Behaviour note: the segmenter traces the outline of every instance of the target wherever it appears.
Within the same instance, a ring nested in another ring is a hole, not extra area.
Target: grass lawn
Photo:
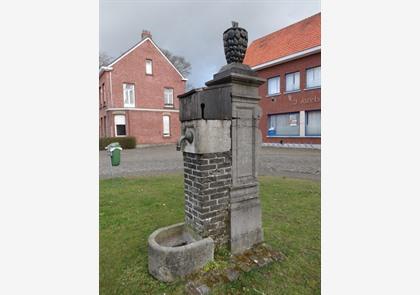
[[[156,229],[183,221],[183,175],[173,175],[169,176],[130,178],[120,178],[100,181],[100,294],[184,294],[184,283],[180,281],[170,284],[161,283],[149,275],[147,264],[147,238]],[[213,294],[320,294],[321,277],[320,256],[320,182],[275,177],[260,177],[260,193],[262,204],[263,223],[265,242],[285,255],[286,259],[279,263],[273,263],[257,270],[242,274],[239,279],[231,283],[213,289]]]

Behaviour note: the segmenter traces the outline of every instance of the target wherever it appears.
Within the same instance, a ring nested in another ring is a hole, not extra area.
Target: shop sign
[[[321,101],[320,97],[316,96],[312,97],[304,97],[300,99],[299,103],[301,104],[318,103]],[[288,94],[288,98],[289,102],[293,104],[293,105],[297,105],[298,103],[298,99],[289,95]]]
[[[300,102],[301,104],[316,103],[320,102],[320,97],[314,96],[316,97],[310,97],[302,98]]]

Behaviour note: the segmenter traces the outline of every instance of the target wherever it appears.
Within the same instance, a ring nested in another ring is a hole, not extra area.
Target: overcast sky
[[[231,1],[167,0],[100,0],[100,50],[115,58],[139,41],[143,29],[150,30],[154,41],[161,48],[168,49],[174,54],[184,56],[192,65],[192,72],[188,78],[190,83],[195,87],[202,87],[226,62],[224,57],[222,35],[223,31],[230,27],[232,20],[238,21],[240,26],[248,31],[249,44],[254,40],[295,22],[320,12],[320,1],[299,0],[285,1],[245,0],[239,1],[229,0]]]

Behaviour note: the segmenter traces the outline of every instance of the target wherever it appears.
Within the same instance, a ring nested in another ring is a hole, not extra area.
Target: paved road
[[[302,149],[294,149],[262,147],[259,160],[259,175],[273,175],[316,180],[320,180],[321,161],[320,150]],[[173,173],[181,173],[183,170],[182,153],[175,150],[175,145],[169,145],[165,146],[148,147],[122,151],[122,158],[121,165],[117,167],[112,167],[112,177],[121,176],[154,175]],[[105,151],[100,151],[100,178],[111,178],[110,161]]]

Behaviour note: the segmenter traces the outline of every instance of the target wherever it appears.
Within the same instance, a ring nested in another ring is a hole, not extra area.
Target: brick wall
[[[149,39],[111,66],[113,70],[109,72],[105,72],[100,76],[99,85],[105,84],[105,95],[106,101],[104,105],[99,102],[99,114],[100,132],[100,136],[115,136],[114,115],[118,114],[126,116],[126,124],[127,136],[135,136],[138,144],[158,144],[175,143],[179,136],[179,127],[180,125],[178,117],[179,101],[177,96],[185,92],[185,87],[186,83],[172,66],[156,48]],[[135,108],[124,108],[123,95],[123,83],[134,84],[135,90]],[[170,122],[171,136],[163,136],[162,132],[163,128],[162,117],[168,113],[170,116]],[[164,88],[173,88],[173,106],[165,106],[164,101]],[[145,67],[147,58],[153,61],[153,75],[146,74]],[[116,112],[108,109],[116,108],[123,109]],[[151,109],[155,111],[138,110],[140,109]],[[106,133],[102,131],[106,126]]]
[[[187,82],[182,80],[180,75],[176,71],[160,53],[155,48],[151,41],[147,40],[141,45],[122,59],[113,65],[112,78],[112,95],[113,103],[112,107],[123,107],[123,83],[130,83],[135,85],[135,108],[148,108],[161,109],[165,108],[164,101],[164,88],[174,88],[174,109],[179,109],[179,102],[177,96],[185,92],[185,83]],[[152,60],[153,66],[153,75],[146,74],[145,69],[146,58]]]
[[[227,244],[229,237],[229,196],[232,179],[231,176],[231,164],[232,160],[231,151],[220,153],[198,154],[188,153],[184,152],[184,180],[185,202],[185,223],[190,226],[202,237],[206,237],[211,236],[217,245]]]
[[[180,135],[181,129],[181,124],[179,120],[179,113],[171,112],[152,112],[126,111],[126,116],[128,124],[128,128],[127,131],[130,136],[134,136],[137,140],[137,144],[158,144],[173,143],[177,141]],[[170,120],[170,136],[163,136],[163,115],[169,116]]]
[[[100,122],[99,127],[99,133],[100,137],[110,136],[109,120],[109,118],[106,113],[106,108],[109,107],[110,99],[110,93],[109,77],[110,73],[109,72],[105,72],[100,76],[99,83],[98,101],[99,107],[99,118]],[[102,87],[103,89],[103,96],[101,99],[100,90]]]
[[[260,129],[262,133],[262,141],[268,143],[277,143],[281,141],[285,143],[303,143],[320,144],[321,138],[301,137],[293,137],[271,138],[267,136],[268,122],[268,116],[272,114],[279,114],[293,112],[316,110],[321,110],[321,88],[315,89],[305,89],[306,81],[306,69],[321,65],[321,53],[318,53],[277,65],[257,71],[258,76],[266,79],[271,78],[276,76],[280,76],[280,95],[268,96],[267,82],[259,87],[259,94],[261,97],[260,104],[262,111],[260,122]],[[286,89],[285,74],[300,71],[300,90],[292,93],[285,93]]]

